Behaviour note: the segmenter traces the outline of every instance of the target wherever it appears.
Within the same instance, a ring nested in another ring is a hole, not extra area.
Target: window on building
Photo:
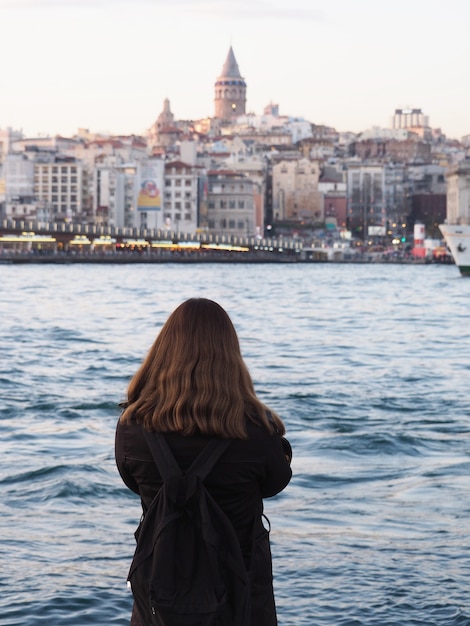
[[[227,226],[227,221],[225,218],[220,220],[220,227],[221,229],[225,229]]]
[[[191,213],[189,212],[187,213],[185,213],[184,218],[187,221],[191,221]]]
[[[175,201],[175,209],[181,209],[181,202],[177,201],[176,203]]]
[[[227,201],[225,200],[220,200],[220,207],[221,209],[226,208],[227,208]]]
[[[236,208],[236,202],[234,200],[230,200],[229,203],[229,208],[232,209]]]
[[[241,220],[239,220],[238,223],[237,228],[238,226],[238,230],[243,230],[245,226],[245,223]]]
[[[238,203],[238,208],[241,209],[245,208],[245,201],[243,200],[239,200]]]
[[[190,179],[186,179],[185,181],[185,185],[186,187],[190,187],[192,183],[192,180]]]
[[[180,187],[182,182],[181,179],[176,179],[175,182],[175,186]]]
[[[229,227],[230,229],[234,229],[235,227],[235,220],[229,220]]]
[[[211,201],[208,201],[208,208],[210,209],[214,209],[215,207],[215,202],[213,200],[209,200]]]

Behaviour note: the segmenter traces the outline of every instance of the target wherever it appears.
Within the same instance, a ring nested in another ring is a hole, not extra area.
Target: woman
[[[205,481],[206,488],[233,524],[250,577],[251,626],[275,626],[277,622],[273,593],[271,556],[268,534],[262,523],[263,507],[262,499],[279,493],[291,480],[291,447],[283,436],[285,429],[280,418],[269,410],[256,396],[252,380],[241,355],[237,334],[229,317],[221,306],[209,299],[193,298],[181,304],[169,317],[139,369],[130,382],[126,402],[116,430],[116,462],[123,481],[133,491],[140,496],[144,515],[162,482],[141,428],[163,433],[180,467],[185,471],[210,438],[231,438],[232,442]],[[131,625],[147,626],[134,608]]]

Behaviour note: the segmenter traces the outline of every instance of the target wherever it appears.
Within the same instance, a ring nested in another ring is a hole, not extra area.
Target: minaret
[[[245,114],[246,100],[246,84],[240,73],[238,65],[231,45],[221,73],[215,84],[215,96],[214,100],[215,106],[215,117],[224,120],[230,120],[237,116]]]
[[[169,130],[173,129],[174,123],[174,116],[171,111],[169,98],[165,98],[163,105],[163,109],[157,119],[148,131],[148,137],[151,146],[163,145],[165,141],[164,137],[165,137],[164,131],[168,132]]]

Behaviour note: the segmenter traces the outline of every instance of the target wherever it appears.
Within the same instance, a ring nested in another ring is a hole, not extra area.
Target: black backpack
[[[163,481],[163,485],[155,496],[135,534],[137,545],[128,576],[137,610],[144,624],[151,626],[248,626],[250,613],[248,576],[237,537],[230,521],[211,496],[204,485],[204,479],[231,442],[227,439],[211,439],[184,474],[173,456],[164,435],[143,431]]]

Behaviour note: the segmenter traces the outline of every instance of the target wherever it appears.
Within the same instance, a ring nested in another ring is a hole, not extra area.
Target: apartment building
[[[375,165],[355,165],[349,165],[347,173],[347,213],[348,227],[354,234],[365,238],[370,235],[385,235],[386,229],[385,186],[385,167],[379,164]]]
[[[255,210],[255,201],[254,196],[255,186],[252,180],[243,174],[228,170],[213,170],[208,172],[207,213],[207,229],[216,233],[238,236],[252,236],[256,234]]]
[[[48,161],[35,161],[34,166],[34,195],[46,219],[53,221],[65,220],[78,223],[87,221],[82,212],[83,169],[81,163],[72,158],[62,158],[57,156]]]
[[[294,220],[307,220],[320,223],[323,219],[323,208],[322,195],[319,191],[319,182],[320,172],[319,163],[305,158],[290,160],[282,160],[272,166],[272,193],[273,217],[275,221]]]
[[[34,198],[34,163],[21,154],[10,154],[5,155],[2,168],[4,209],[3,216],[8,219],[36,219],[37,215],[37,205]]]
[[[95,223],[102,226],[123,227],[131,228],[135,226],[136,216],[136,199],[138,191],[137,165],[132,163],[112,164],[103,163],[95,165],[94,174],[93,194]]]
[[[179,161],[165,162],[164,181],[164,190],[163,207],[164,227],[172,230],[190,233],[195,233],[198,226],[198,181],[201,169]]]

